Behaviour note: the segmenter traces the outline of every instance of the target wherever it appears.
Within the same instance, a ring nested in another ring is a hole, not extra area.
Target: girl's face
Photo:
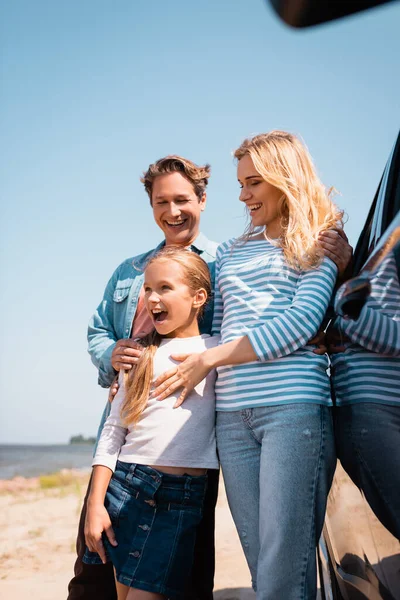
[[[237,174],[241,189],[239,200],[245,203],[250,215],[251,220],[254,227],[265,226],[269,238],[277,238],[282,234],[281,219],[278,210],[279,202],[282,196],[282,192],[277,188],[264,180],[256,170],[250,155],[246,155],[238,162]]]
[[[172,260],[161,259],[155,261],[146,268],[144,286],[146,308],[153,321],[155,328],[160,335],[167,337],[190,337],[199,335],[197,316],[198,310],[206,301],[207,295],[204,289],[193,292],[184,281],[184,271],[180,264]]]

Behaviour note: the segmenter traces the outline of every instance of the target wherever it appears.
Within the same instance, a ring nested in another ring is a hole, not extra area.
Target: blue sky
[[[400,110],[400,79],[398,75],[400,6],[398,2],[340,21],[306,31],[291,30],[281,23],[266,3],[260,0],[206,0],[202,2],[127,0],[56,1],[0,1],[1,161],[1,298],[2,331],[0,352],[2,400],[0,442],[43,443],[66,442],[73,433],[94,434],[107,396],[96,384],[96,372],[86,352],[86,325],[112,272],[123,259],[153,247],[161,240],[138,176],[149,164],[165,154],[180,153],[199,163],[210,162],[213,171],[202,228],[209,237],[220,241],[242,232],[245,215],[240,205],[232,152],[245,136],[275,128],[286,129],[302,135],[311,151],[323,181],[341,191],[338,202],[348,214],[347,233],[355,244],[398,129]]]

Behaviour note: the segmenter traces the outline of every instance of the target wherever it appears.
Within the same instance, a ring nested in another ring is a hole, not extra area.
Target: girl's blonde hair
[[[143,350],[136,366],[130,371],[124,373],[125,393],[125,398],[121,408],[121,418],[125,426],[134,425],[138,422],[147,403],[153,379],[153,362],[155,353],[162,339],[155,329],[153,332],[140,340]],[[211,295],[211,282],[210,273],[207,265],[199,255],[188,250],[172,246],[168,246],[153,255],[147,263],[146,268],[158,261],[174,261],[181,266],[185,283],[194,294],[201,289],[206,291],[207,301],[197,310],[197,318],[201,318],[206,303]]]
[[[320,181],[308,149],[295,135],[282,131],[276,130],[262,134],[246,139],[233,154],[238,161],[249,154],[256,170],[262,178],[283,193],[278,207],[283,233],[280,243],[286,259],[290,265],[303,269],[315,268],[322,260],[323,250],[317,243],[318,234],[323,230],[343,227],[343,212],[336,207],[331,199],[334,189],[327,190]],[[254,232],[254,227],[250,223],[238,241],[246,242]]]

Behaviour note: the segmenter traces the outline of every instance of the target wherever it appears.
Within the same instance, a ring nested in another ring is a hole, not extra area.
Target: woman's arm
[[[162,375],[156,380],[153,395],[162,400],[170,395],[179,388],[184,387],[174,407],[180,406],[190,391],[214,368],[221,366],[243,364],[254,361],[266,361],[291,354],[306,344],[317,332],[325,315],[336,280],[337,268],[330,259],[324,259],[321,267],[301,273],[291,306],[281,314],[252,329],[244,336],[196,355],[173,355],[173,359],[183,361],[180,365]]]
[[[223,315],[223,302],[219,286],[219,275],[220,269],[221,251],[219,246],[216,253],[215,272],[214,295],[214,309],[212,325],[212,335],[219,335],[221,330],[222,321]]]
[[[331,260],[325,258],[323,262],[319,268],[303,272],[300,276],[291,306],[281,314],[274,318],[266,321],[263,325],[250,330],[247,335],[259,360],[266,361],[286,356],[307,345],[308,341],[313,338],[318,331],[327,310],[336,280],[337,268]]]
[[[400,318],[386,314],[379,307],[379,299],[381,290],[385,291],[386,304],[397,312],[400,295],[400,286],[397,273],[397,267],[394,255],[384,260],[371,281],[372,287],[372,301],[367,302],[361,311],[359,318],[355,321],[339,317],[336,323],[351,341],[372,352],[393,357],[400,356]]]
[[[357,321],[348,320],[340,317],[338,321],[340,328],[348,337],[352,342],[357,344],[372,352],[393,357],[400,356],[400,321],[396,321],[391,317],[380,312],[380,311],[366,305],[362,310],[360,315]]]

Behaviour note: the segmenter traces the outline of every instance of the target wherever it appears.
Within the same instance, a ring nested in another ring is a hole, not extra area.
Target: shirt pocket
[[[124,301],[128,296],[132,286],[133,280],[131,279],[129,280],[118,281],[115,289],[113,295],[113,301],[117,303],[120,303]]]

